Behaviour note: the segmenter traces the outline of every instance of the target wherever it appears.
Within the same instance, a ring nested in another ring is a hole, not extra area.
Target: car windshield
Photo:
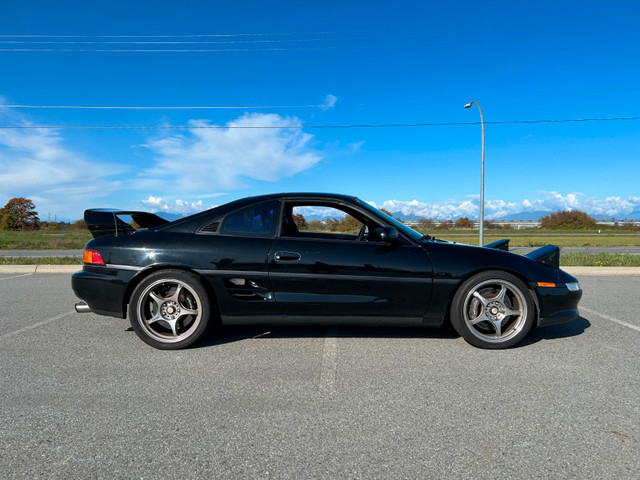
[[[401,222],[369,204],[365,202],[360,199],[357,199],[360,205],[379,216],[383,217],[386,220],[392,225],[394,226],[401,232],[415,240],[420,240],[424,235],[416,231],[405,225]]]

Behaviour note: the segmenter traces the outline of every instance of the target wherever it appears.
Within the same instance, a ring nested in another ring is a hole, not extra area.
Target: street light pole
[[[481,121],[481,176],[480,199],[480,211],[479,234],[479,246],[484,246],[484,176],[485,154],[485,129],[482,109],[477,101],[472,101],[464,106],[464,108],[470,108],[474,104],[476,104],[479,110]]]

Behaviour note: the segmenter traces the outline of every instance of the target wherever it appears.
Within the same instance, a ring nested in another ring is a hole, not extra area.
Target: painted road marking
[[[24,274],[16,275],[8,277],[0,278],[0,280],[6,280],[21,277],[33,275],[33,273],[26,273]]]
[[[640,327],[629,323],[608,315],[590,309],[585,307],[579,307],[579,311],[584,311],[589,313],[611,321],[627,327],[640,332]]]
[[[26,331],[31,330],[63,318],[70,315],[74,314],[74,311],[70,311],[48,319],[38,322],[34,324],[6,334],[0,335],[0,339],[4,339],[12,337],[20,334]]]

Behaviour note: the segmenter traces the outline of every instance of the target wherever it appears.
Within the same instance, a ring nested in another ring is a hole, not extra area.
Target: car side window
[[[279,202],[267,202],[262,204],[252,205],[231,214],[225,219],[221,229],[221,233],[226,234],[233,234],[274,235],[278,214],[278,208]]]
[[[315,239],[349,241],[372,241],[370,230],[378,225],[370,224],[370,220],[366,219],[362,215],[338,205],[325,203],[292,203],[285,206],[281,236],[286,237],[311,238]]]

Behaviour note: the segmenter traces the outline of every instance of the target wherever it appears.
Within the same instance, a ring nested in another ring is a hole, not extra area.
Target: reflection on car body
[[[186,348],[203,338],[213,325],[221,324],[322,324],[440,326],[448,321],[470,344],[483,348],[507,348],[521,341],[532,327],[571,321],[578,316],[577,306],[582,292],[576,279],[559,268],[559,248],[549,245],[524,256],[508,253],[508,239],[480,247],[451,243],[423,235],[353,196],[314,193],[293,193],[244,198],[170,223],[150,213],[87,209],[85,220],[94,237],[86,246],[83,269],[72,276],[72,288],[81,301],[76,310],[130,319],[133,329],[144,342],[161,349]],[[324,220],[306,221],[305,212],[330,212]],[[136,231],[119,217],[129,215],[141,229]],[[338,222],[348,226],[347,232],[332,229]]]

